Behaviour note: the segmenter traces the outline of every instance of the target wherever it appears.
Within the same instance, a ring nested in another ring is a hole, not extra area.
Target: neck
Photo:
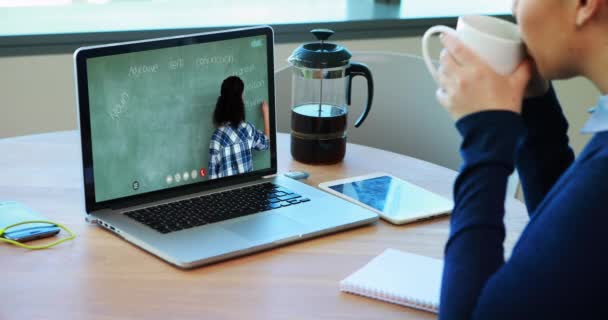
[[[608,95],[608,37],[602,35],[594,39],[591,47],[589,59],[586,59],[585,76],[595,84],[601,92],[602,95]]]
[[[589,72],[588,77],[598,88],[602,95],[608,95],[608,59],[604,59],[603,63],[596,63],[596,68],[595,68]]]

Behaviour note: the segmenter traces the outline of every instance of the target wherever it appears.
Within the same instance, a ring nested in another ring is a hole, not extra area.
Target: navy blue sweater
[[[573,152],[568,145],[567,125],[553,89],[545,96],[524,101],[522,115],[506,111],[489,111],[472,114],[459,120],[456,125],[463,137],[461,149],[463,165],[454,186],[454,208],[451,218],[450,236],[445,248],[445,260],[440,305],[440,319],[608,319],[608,308],[603,305],[608,295],[608,186],[608,132],[597,133],[575,161]],[[530,218],[508,261],[504,260],[503,243],[505,236],[504,205],[507,180],[516,166],[518,170]]]

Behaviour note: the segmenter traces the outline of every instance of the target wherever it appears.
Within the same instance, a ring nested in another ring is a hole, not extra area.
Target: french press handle
[[[374,91],[374,87],[373,78],[371,72],[367,66],[363,64],[353,62],[347,69],[346,73],[348,77],[347,88],[347,103],[350,107],[352,98],[352,79],[356,76],[362,76],[366,78],[367,82],[368,91],[367,104],[365,110],[359,118],[355,123],[355,127],[359,127],[364,121],[367,117],[371,109],[373,98]]]

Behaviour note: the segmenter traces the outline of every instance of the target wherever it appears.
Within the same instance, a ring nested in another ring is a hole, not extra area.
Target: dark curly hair
[[[213,122],[216,127],[219,127],[223,125],[228,124],[234,128],[238,127],[241,122],[245,120],[245,105],[242,97],[244,90],[244,83],[238,76],[230,76],[223,81],[221,88],[221,94],[218,98],[213,116]]]

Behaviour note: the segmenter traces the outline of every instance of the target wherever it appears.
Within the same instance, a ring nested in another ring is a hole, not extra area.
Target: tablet
[[[376,173],[368,175],[326,182],[319,184],[321,189],[378,213],[380,217],[394,224],[402,224],[427,219],[438,216],[449,214],[453,207],[452,201],[425,189],[385,173]]]

